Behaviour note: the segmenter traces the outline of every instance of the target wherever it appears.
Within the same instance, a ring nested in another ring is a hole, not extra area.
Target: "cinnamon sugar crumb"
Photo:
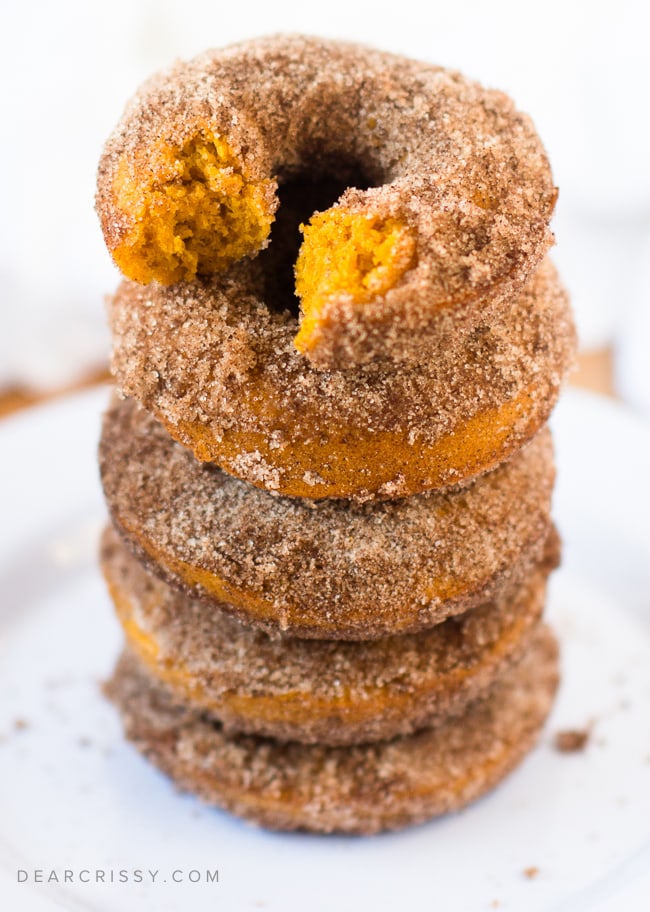
[[[581,730],[577,729],[563,730],[556,733],[554,740],[554,746],[556,750],[562,753],[569,753],[582,752],[586,747],[589,741],[591,733],[589,727]]]

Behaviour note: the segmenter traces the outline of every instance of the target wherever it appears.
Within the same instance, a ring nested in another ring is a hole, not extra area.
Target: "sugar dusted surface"
[[[153,671],[163,675],[165,667],[183,668],[183,686],[166,683],[179,699],[211,711],[228,729],[310,743],[343,744],[383,739],[411,732],[445,716],[459,713],[469,701],[486,692],[529,645],[544,605],[546,576],[559,560],[559,539],[552,531],[541,564],[500,598],[419,634],[399,636],[362,643],[274,638],[238,622],[226,613],[169,587],[143,568],[126,549],[110,526],[102,539],[102,568],[127,633],[133,622],[157,651]],[[275,703],[271,719],[267,711],[269,699]]]
[[[548,226],[556,197],[548,160],[530,120],[501,92],[486,89],[456,72],[355,45],[294,35],[264,38],[208,52],[152,78],[136,94],[107,144],[99,166],[97,207],[108,247],[113,250],[130,231],[132,215],[118,208],[113,185],[122,162],[132,168],[158,142],[180,145],[204,126],[216,135],[224,136],[252,179],[276,178],[280,183],[296,174],[343,174],[350,163],[362,166],[374,185],[364,191],[351,186],[339,200],[347,209],[403,219],[417,239],[417,262],[388,292],[358,308],[345,294],[332,297],[323,315],[322,335],[310,356],[319,368],[344,367],[386,359],[403,362],[427,360],[433,347],[452,340],[506,309],[553,241]]]
[[[521,665],[504,677],[488,699],[472,704],[462,716],[409,736],[372,744],[341,748],[281,742],[257,737],[227,735],[215,720],[179,704],[149,678],[131,655],[124,654],[106,690],[120,711],[126,734],[136,747],[183,788],[220,807],[270,828],[368,834],[402,827],[461,808],[490,789],[517,764],[533,746],[550,708],[558,682],[557,647],[551,632],[543,628]]]
[[[314,370],[292,345],[297,323],[288,313],[273,313],[262,301],[263,274],[255,263],[246,263],[207,281],[164,288],[123,283],[109,308],[114,341],[112,365],[120,390],[144,403],[184,443],[207,434],[216,448],[229,446],[231,432],[251,437],[228,467],[231,472],[252,483],[275,491],[293,479],[292,449],[296,442],[331,440],[330,447],[342,448],[341,433],[346,431],[351,442],[350,459],[355,460],[354,441],[362,439],[372,446],[373,434],[393,433],[403,440],[404,462],[414,459],[425,443],[433,445],[463,428],[466,423],[524,395],[526,404],[509,419],[507,446],[518,447],[547,419],[574,358],[575,332],[566,294],[550,261],[545,262],[500,320],[479,327],[463,342],[437,350],[425,364],[409,369],[387,365],[332,372]],[[389,485],[375,491],[365,488],[364,465],[358,465],[356,499],[394,496]],[[466,479],[462,464],[448,469],[448,484]],[[301,476],[307,484],[318,479],[319,462]],[[262,456],[254,443],[260,436],[272,443]],[[397,476],[392,483],[396,494],[405,493]],[[423,471],[420,489],[427,489],[426,475]],[[318,451],[326,462],[327,449]],[[467,440],[468,453],[475,442]]]
[[[114,401],[105,418],[100,450],[100,467],[107,503],[113,519],[130,547],[147,561],[152,571],[201,598],[211,597],[201,585],[189,585],[179,562],[227,583],[231,591],[227,608],[253,623],[307,637],[365,639],[426,628],[498,595],[511,579],[518,578],[540,557],[550,528],[550,503],[554,474],[550,433],[545,430],[507,463],[461,490],[378,503],[360,504],[275,497],[223,473],[216,466],[200,464],[133,400]]]

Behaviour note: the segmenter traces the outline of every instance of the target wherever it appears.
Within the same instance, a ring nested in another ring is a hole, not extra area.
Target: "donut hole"
[[[385,294],[415,262],[416,242],[412,231],[402,219],[372,209],[373,202],[355,197],[354,204],[339,201],[346,190],[353,188],[362,191],[381,186],[389,177],[372,158],[362,166],[328,145],[327,136],[316,142],[312,135],[310,147],[300,150],[299,158],[310,171],[280,182],[280,204],[268,251],[264,255],[267,259],[267,302],[272,309],[287,310],[300,319],[300,328],[294,340],[297,350],[309,355],[318,345],[319,337],[328,320],[328,303],[342,300],[360,306]]]
[[[131,215],[132,227],[123,241],[114,251],[115,262],[128,277],[145,284],[155,280],[164,284],[191,280],[200,275],[223,271],[236,261],[259,250],[268,236],[273,217],[274,204],[271,180],[252,180],[246,173],[242,163],[223,139],[206,130],[201,130],[180,146],[162,144],[147,161],[131,163],[125,158],[118,169],[115,189],[120,210]]]
[[[270,242],[267,248],[260,253],[259,260],[263,270],[265,304],[274,312],[290,312],[297,320],[300,311],[295,282],[295,267],[303,238],[301,228],[315,213],[328,210],[350,186],[364,191],[374,185],[365,172],[353,163],[342,159],[337,162],[329,162],[326,168],[320,166],[317,174],[304,172],[281,177],[278,190],[279,205],[270,235]]]

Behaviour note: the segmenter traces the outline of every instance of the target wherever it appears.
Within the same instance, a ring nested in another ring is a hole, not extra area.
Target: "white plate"
[[[120,635],[96,566],[96,540],[105,515],[97,477],[95,449],[106,392],[101,389],[23,414],[0,425],[2,527],[0,535],[0,906],[13,910],[208,910],[402,910],[453,912],[491,909],[566,912],[589,910],[648,910],[650,899],[650,428],[609,402],[573,390],[567,394],[554,419],[560,468],[555,513],[566,543],[564,565],[552,582],[549,613],[563,641],[563,683],[557,707],[537,750],[498,790],[461,814],[400,833],[368,839],[269,834],[180,795],[121,738],[118,720],[98,690],[119,649]],[[560,755],[551,743],[557,729],[594,726],[585,752]],[[97,871],[144,871],[144,883],[76,883]],[[75,883],[34,883],[36,869],[63,878],[65,869],[73,871]],[[189,871],[216,871],[220,881],[188,883]],[[181,870],[186,882],[172,883],[173,872]],[[27,883],[17,883],[19,869],[29,872]],[[152,885],[147,870],[160,872]]]

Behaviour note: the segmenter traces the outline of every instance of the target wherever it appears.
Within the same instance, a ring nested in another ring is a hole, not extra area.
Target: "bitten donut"
[[[463,483],[501,463],[539,430],[556,402],[562,379],[574,357],[575,334],[567,298],[551,262],[544,262],[499,321],[478,328],[459,346],[438,350],[426,364],[397,371],[384,366],[332,372],[315,371],[292,345],[297,321],[287,312],[278,314],[259,302],[265,275],[259,260],[237,265],[226,274],[169,288],[123,283],[109,308],[113,337],[113,370],[120,390],[138,399],[165,425],[170,434],[203,461],[214,461],[229,473],[263,488],[289,496],[366,500],[392,498]]]
[[[509,666],[518,660],[530,643],[543,611],[547,575],[559,561],[559,539],[552,531],[542,561],[525,580],[509,588],[502,597],[419,634],[398,636],[362,643],[270,637],[263,632],[241,624],[212,605],[192,599],[149,574],[122,545],[116,532],[109,527],[102,538],[101,559],[103,573],[130,647],[156,679],[168,687],[178,701],[205,710],[220,720],[225,730],[270,736],[283,740],[336,745],[374,741],[407,734],[462,711],[472,699],[484,695]]]
[[[551,437],[546,429],[507,463],[463,489],[447,493],[360,505],[343,501],[319,501],[274,497],[196,460],[133,400],[116,401],[105,416],[100,448],[100,470],[111,518],[131,549],[156,574],[193,595],[213,601],[251,624],[301,637],[363,640],[424,629],[498,596],[512,579],[521,578],[541,556],[550,528],[550,503],[554,474]]]
[[[133,656],[125,653],[105,690],[120,712],[126,735],[153,764],[168,774],[177,785],[204,800],[271,829],[368,834],[397,829],[461,808],[493,788],[533,747],[551,707],[558,681],[557,646],[552,634],[543,627],[522,663],[500,681],[487,699],[472,703],[461,716],[417,733],[387,741],[344,747],[285,743],[253,736],[226,734],[217,720],[177,702],[167,689],[155,682]]]
[[[267,245],[283,188],[302,180],[319,184],[321,202],[304,215],[303,238],[295,265],[295,289],[300,298],[301,322],[294,332],[296,347],[320,368],[347,367],[377,360],[419,361],[507,307],[553,242],[548,225],[557,196],[545,152],[531,123],[504,94],[484,88],[455,72],[353,44],[298,36],[274,36],[208,52],[151,79],[136,94],[106,146],[99,166],[97,207],[108,248],[124,274],[137,282],[170,284],[226,271],[241,258],[254,256]]]

